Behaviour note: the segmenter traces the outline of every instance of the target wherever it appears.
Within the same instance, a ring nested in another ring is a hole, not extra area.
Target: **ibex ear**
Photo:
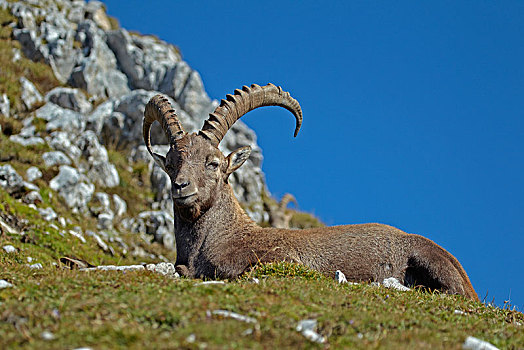
[[[250,146],[246,146],[238,149],[229,154],[226,159],[227,159],[228,163],[228,167],[226,171],[226,175],[229,175],[239,168],[249,157],[251,152],[251,148]]]
[[[153,158],[156,164],[162,168],[167,173],[165,164],[166,162],[166,158],[163,156],[156,153],[152,153]]]

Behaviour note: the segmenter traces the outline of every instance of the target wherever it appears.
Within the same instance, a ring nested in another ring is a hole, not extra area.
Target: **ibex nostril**
[[[188,181],[184,181],[186,182],[180,182],[182,183],[176,182],[174,184],[175,189],[180,190],[188,186],[189,186],[190,182]]]

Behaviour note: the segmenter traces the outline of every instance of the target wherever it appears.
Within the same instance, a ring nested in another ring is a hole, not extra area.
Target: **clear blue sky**
[[[300,101],[304,114],[303,128],[296,139],[292,138],[294,119],[287,111],[271,107],[249,113],[242,119],[256,131],[265,157],[263,166],[270,191],[278,197],[287,192],[294,194],[302,210],[312,212],[330,225],[372,222],[391,224],[407,232],[421,234],[435,241],[456,256],[467,271],[478,294],[500,305],[508,299],[522,311],[524,307],[524,227],[522,221],[524,207],[524,1],[436,1],[431,2],[349,1],[137,1],[106,0],[108,12],[119,19],[124,28],[154,35],[180,47],[185,60],[202,75],[206,90],[212,98],[219,99],[245,84],[272,82],[281,86]]]

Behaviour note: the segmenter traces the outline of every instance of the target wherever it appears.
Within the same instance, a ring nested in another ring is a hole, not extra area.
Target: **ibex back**
[[[419,235],[409,234],[388,225],[378,224],[349,225],[301,230],[292,230],[258,227],[242,210],[228,182],[229,176],[247,160],[251,151],[250,147],[241,147],[225,157],[217,146],[234,123],[247,112],[262,106],[280,106],[289,110],[296,118],[295,137],[299,131],[302,121],[302,113],[299,103],[279,87],[269,84],[263,87],[252,85],[227,96],[205,122],[199,133],[188,134],[183,129],[167,98],[160,95],[153,97],[146,106],[143,128],[143,137],[149,151],[157,163],[170,177],[172,186],[178,270],[189,277],[234,278],[241,274],[258,262],[287,261],[301,263],[332,277],[340,269],[351,281],[380,281],[388,277],[395,277],[407,286],[419,286],[478,299],[466,273],[456,258],[432,241]],[[169,141],[170,149],[165,157],[152,152],[149,131],[153,121],[159,121]]]

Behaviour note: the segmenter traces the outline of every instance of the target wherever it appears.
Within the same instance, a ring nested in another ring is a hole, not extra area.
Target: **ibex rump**
[[[226,157],[219,151],[218,145],[233,123],[246,113],[261,106],[281,106],[293,113],[296,119],[295,137],[302,123],[302,112],[298,102],[279,87],[269,84],[263,87],[252,85],[227,96],[210,116],[198,133],[189,134],[184,131],[174,111],[166,98],[160,95],[153,97],[146,106],[143,130],[143,137],[149,151],[155,160],[171,177],[174,208],[177,264],[181,272],[190,277],[225,278],[237,277],[258,262],[289,261],[303,264],[333,277],[336,270],[341,270],[351,281],[380,281],[388,277],[394,277],[406,285],[417,285],[478,299],[468,277],[456,258],[435,243],[419,235],[409,234],[388,225],[376,224],[350,225],[300,230],[292,230],[258,227],[242,210],[228,182],[228,177],[248,159],[251,150],[249,146],[237,149]],[[159,121],[170,143],[170,149],[165,157],[152,152],[149,133],[153,121]]]

